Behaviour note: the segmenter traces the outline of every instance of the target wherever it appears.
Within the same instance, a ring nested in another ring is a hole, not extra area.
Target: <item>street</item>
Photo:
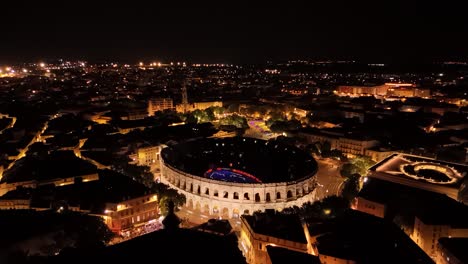
[[[339,195],[340,191],[343,181],[343,179],[340,174],[339,170],[341,165],[339,161],[328,159],[316,159],[319,168],[316,176],[318,184],[315,196],[315,200],[320,200],[328,196],[335,195]]]

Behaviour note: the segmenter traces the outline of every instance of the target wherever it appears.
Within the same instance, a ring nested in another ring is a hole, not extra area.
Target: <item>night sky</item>
[[[118,60],[131,62],[155,60],[167,61],[186,60],[192,62],[246,63],[291,59],[350,59],[371,62],[454,60],[468,60],[468,19],[461,1],[439,1],[435,4],[421,1],[394,1],[383,4],[376,1],[372,4],[355,1],[282,1],[278,5],[271,1],[253,5],[237,2],[233,5],[196,2],[187,6],[183,1],[170,6],[151,0],[150,4],[138,1],[127,1],[123,4],[111,2],[105,5],[96,0],[95,4],[83,3],[72,5],[66,1],[62,3],[34,4],[22,1],[14,6],[1,6],[0,63],[23,61],[46,60],[52,58],[62,58],[94,60]]]

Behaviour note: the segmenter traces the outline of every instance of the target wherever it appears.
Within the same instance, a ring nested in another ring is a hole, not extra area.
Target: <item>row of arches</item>
[[[301,187],[300,185],[290,186],[293,187],[286,190],[288,191],[278,191],[268,192],[268,191],[261,193],[257,192],[255,193],[247,192],[241,193],[234,191],[235,192],[230,192],[226,190],[210,189],[210,188],[196,183],[188,182],[181,180],[177,177],[169,177],[168,181],[176,187],[183,190],[196,195],[203,196],[220,198],[236,200],[260,202],[269,202],[286,201],[296,199],[305,195],[311,192],[315,188],[315,184],[311,181],[304,183]]]
[[[223,207],[216,205],[211,205],[207,203],[202,203],[198,201],[193,201],[192,199],[188,199],[186,206],[190,209],[194,210],[197,213],[201,213],[214,216],[217,216],[225,219],[230,218],[239,218],[241,214],[250,214],[250,213],[249,209],[241,210],[238,208],[233,208]]]

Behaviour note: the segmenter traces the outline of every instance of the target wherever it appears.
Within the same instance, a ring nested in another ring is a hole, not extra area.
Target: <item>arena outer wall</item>
[[[175,168],[166,163],[162,157],[161,164],[162,182],[174,188],[186,196],[186,205],[189,209],[196,210],[214,217],[231,218],[238,218],[243,214],[251,214],[256,211],[263,211],[267,209],[281,210],[288,207],[299,206],[306,202],[312,202],[315,192],[316,180],[313,174],[294,181],[277,183],[234,183],[214,180],[186,173]]]

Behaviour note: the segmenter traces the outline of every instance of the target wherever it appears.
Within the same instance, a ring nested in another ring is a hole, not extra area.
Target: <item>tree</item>
[[[234,114],[229,116],[228,116],[221,119],[220,121],[220,125],[227,126],[232,125],[238,127],[236,128],[240,128],[245,129],[249,127],[247,121],[244,117]]]
[[[141,166],[134,164],[129,164],[130,159],[125,156],[121,156],[113,160],[113,165],[112,165],[114,169],[138,182],[143,184],[148,187],[152,186],[154,182],[154,177],[149,166]]]
[[[349,161],[356,166],[357,173],[362,176],[366,175],[369,168],[375,164],[375,162],[368,157],[363,156],[359,156]]]
[[[107,226],[104,222],[102,218],[93,216],[83,215],[77,215],[68,223],[66,223],[65,232],[66,232],[65,236],[76,236],[76,242],[75,247],[83,249],[97,248],[105,246],[115,235]]]
[[[175,206],[176,211],[180,210],[178,208],[182,206],[186,203],[186,199],[185,195],[179,193],[175,190],[170,188],[168,188],[164,193],[160,194],[159,204],[160,210],[161,215],[167,215],[168,211],[168,206],[167,208],[168,201],[172,200]]]
[[[344,177],[348,178],[355,174],[357,174],[360,176],[364,176],[366,175],[368,170],[371,166],[375,164],[375,162],[370,159],[370,158],[362,156],[360,156],[353,159],[352,159],[347,163],[343,164],[343,165],[340,171],[340,174]]]
[[[352,177],[350,176],[356,173],[356,167],[351,163],[344,163],[341,168],[340,173],[342,177],[347,178]]]
[[[226,111],[227,110],[223,107],[214,106],[209,108],[211,108],[211,110],[215,116],[219,116],[225,113]]]
[[[289,214],[298,214],[305,222],[321,220],[332,219],[344,213],[349,207],[349,201],[341,197],[335,196],[329,196],[320,201],[316,201],[313,203],[308,202],[303,204],[301,207],[294,206],[289,208],[285,208],[282,212]]]
[[[346,200],[351,201],[356,197],[359,191],[359,181],[360,177],[359,174],[354,174],[345,180],[342,191],[342,195]]]
[[[177,208],[182,206],[186,203],[186,199],[185,195],[179,193],[174,189],[171,188],[167,185],[160,183],[155,183],[152,188],[152,190],[156,193],[159,198],[159,204],[162,216],[167,214],[167,201],[171,200],[174,202],[175,208],[177,211],[179,209]]]

